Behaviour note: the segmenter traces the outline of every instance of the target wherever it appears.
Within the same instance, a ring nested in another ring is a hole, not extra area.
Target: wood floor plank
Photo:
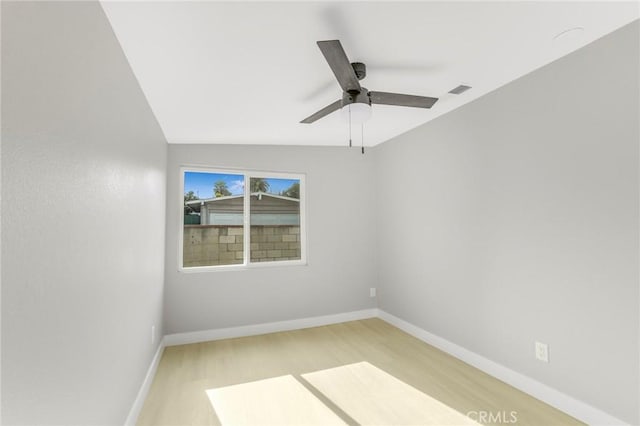
[[[366,361],[460,413],[481,412],[510,414],[516,412],[518,425],[571,425],[582,424],[575,419],[443,352],[405,333],[380,319],[375,318],[314,328],[170,347],[165,349],[152,385],[138,420],[138,426],[220,425],[219,421],[206,395],[206,390],[287,375],[292,375],[303,382],[302,374]],[[485,424],[505,424],[493,421]],[[343,417],[349,423],[354,423]]]

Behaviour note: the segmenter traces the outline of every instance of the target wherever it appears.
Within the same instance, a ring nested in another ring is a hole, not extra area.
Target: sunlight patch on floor
[[[360,362],[301,375],[302,379],[315,388],[353,420],[361,425],[479,425],[475,421],[443,403],[411,386],[367,362]],[[347,425],[344,421],[291,374],[247,383],[206,390],[207,394],[222,425]]]
[[[206,390],[207,394],[216,413],[222,425],[310,425],[326,426],[347,424],[291,375],[286,375],[247,383]]]

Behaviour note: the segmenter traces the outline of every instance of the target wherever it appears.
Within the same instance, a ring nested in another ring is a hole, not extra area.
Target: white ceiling
[[[364,145],[375,145],[433,119],[548,63],[638,18],[638,3],[586,2],[184,2],[118,2],[102,1],[102,5],[148,100],[167,138],[170,143],[230,143],[314,145],[345,145],[348,140],[348,126],[338,111],[312,124],[299,124],[300,120],[341,97],[341,90],[315,42],[319,40],[340,39],[350,60],[368,64],[368,75],[360,84],[372,90],[440,97],[432,110],[374,105],[372,118],[364,125]],[[446,93],[460,83],[474,87],[460,96]],[[554,40],[558,33],[574,27],[585,29]],[[353,128],[354,143],[361,144],[360,131]]]

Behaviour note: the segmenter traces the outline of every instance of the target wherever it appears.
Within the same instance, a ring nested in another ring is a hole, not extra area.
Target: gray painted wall
[[[201,145],[170,145],[168,165],[167,238],[165,304],[165,324],[167,333],[174,333],[270,322],[339,313],[375,307],[375,300],[369,297],[369,289],[376,283],[375,252],[375,221],[371,212],[374,206],[375,190],[373,183],[373,156],[360,154],[358,149],[302,147]],[[178,230],[180,225],[182,190],[179,186],[179,169],[181,165],[200,165],[233,168],[302,173],[306,174],[307,196],[308,266],[264,267],[250,270],[185,273],[178,272]]]
[[[376,147],[375,151],[378,201],[379,301],[381,309],[634,424],[638,424],[639,296],[638,282],[639,152],[639,34],[637,21],[580,50],[421,127]],[[549,343],[550,363],[545,364],[534,359],[534,340]],[[386,223],[391,216],[408,231],[400,233]]]
[[[98,2],[59,3],[55,2],[19,3],[2,2],[2,373],[2,410],[4,424],[54,424],[77,425],[123,424],[158,344],[151,345],[151,324],[161,327],[163,282],[166,176],[166,141],[134,77]]]
[[[367,289],[378,284],[381,309],[633,423],[638,423],[638,137],[638,23],[634,24],[435,121],[384,144],[362,156],[357,149],[300,147],[173,145],[167,150],[163,137],[98,3],[12,3],[2,2],[2,407],[4,424],[120,424],[124,420],[156,348],[150,341],[150,325],[157,325],[157,335],[325,315],[375,307]],[[179,166],[186,164],[296,172],[307,174],[308,266],[180,274],[177,269],[177,232],[180,222]],[[549,343],[551,364],[542,364],[533,358],[533,340]],[[163,272],[166,278],[164,312],[166,330],[162,330]]]

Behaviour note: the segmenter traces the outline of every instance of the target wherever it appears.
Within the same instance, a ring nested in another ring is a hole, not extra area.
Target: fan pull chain
[[[361,127],[361,151],[363,155],[364,153],[364,125],[362,122]]]
[[[351,107],[350,105],[348,106],[349,110],[349,146],[351,149],[352,145],[352,137],[351,120]]]

